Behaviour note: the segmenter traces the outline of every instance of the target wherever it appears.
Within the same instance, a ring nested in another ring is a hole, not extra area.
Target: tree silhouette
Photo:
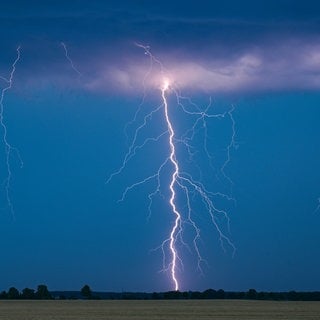
[[[247,298],[253,300],[257,299],[258,295],[257,291],[254,289],[249,289],[247,293]]]
[[[37,299],[45,300],[48,299],[52,299],[52,297],[48,290],[46,285],[38,285],[37,291],[36,294],[35,293]]]
[[[14,287],[10,287],[12,288],[9,288],[9,290],[7,294],[8,299],[18,299],[20,298],[20,294],[18,290]]]
[[[92,297],[92,292],[89,286],[88,285],[84,285],[81,290],[81,292],[80,290],[82,296],[87,299],[91,299]]]
[[[8,297],[7,292],[6,291],[2,291],[0,294],[0,299],[7,299]]]
[[[24,299],[35,299],[35,291],[34,289],[26,288],[22,290],[21,298]]]

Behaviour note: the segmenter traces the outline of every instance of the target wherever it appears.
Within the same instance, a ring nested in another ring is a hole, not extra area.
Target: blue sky
[[[193,163],[188,162],[185,148],[180,147],[181,166],[213,192],[222,192],[233,197],[235,201],[216,199],[218,207],[228,212],[230,219],[230,232],[222,218],[220,226],[236,248],[235,256],[229,246],[224,253],[220,245],[218,233],[201,202],[194,197],[194,216],[201,230],[201,241],[197,244],[208,264],[202,263],[203,275],[197,269],[197,255],[191,243],[195,232],[187,226],[183,237],[190,249],[177,243],[184,266],[177,269],[181,290],[203,290],[209,288],[232,290],[319,290],[319,241],[320,211],[315,211],[320,196],[319,93],[320,82],[319,7],[315,2],[269,1],[265,3],[229,1],[223,4],[207,1],[184,5],[177,1],[155,3],[147,1],[126,2],[78,1],[67,4],[58,1],[34,2],[13,1],[0,7],[1,30],[0,75],[7,79],[20,44],[21,57],[17,65],[12,89],[6,92],[3,103],[3,119],[8,131],[7,140],[18,149],[24,164],[22,170],[15,152],[9,157],[12,176],[9,194],[14,207],[15,218],[10,211],[5,195],[6,165],[4,140],[0,145],[1,188],[0,193],[0,224],[2,239],[1,289],[32,287],[45,282],[50,289],[80,289],[86,282],[95,290],[133,290],[150,291],[171,290],[173,286],[169,272],[162,272],[162,251],[155,250],[168,236],[173,220],[168,201],[167,179],[170,174],[170,167],[165,170],[161,179],[163,197],[154,197],[151,217],[148,211],[148,194],[154,191],[154,182],[142,185],[130,191],[123,202],[118,202],[127,187],[155,172],[168,153],[166,136],[140,150],[123,172],[106,184],[107,177],[119,168],[128,149],[128,144],[143,117],[160,104],[159,75],[164,74],[156,63],[143,88],[143,80],[149,69],[149,59],[135,43],[149,45],[154,56],[161,61],[174,88],[203,109],[212,98],[212,110],[217,113],[229,112],[234,106],[235,140],[225,172],[233,184],[221,174],[233,130],[230,117],[207,120],[207,149],[212,157],[211,162],[204,151],[204,129],[199,127],[192,144],[197,150]],[[195,120],[183,113],[172,90],[168,96],[173,122],[181,138]],[[165,129],[163,116],[156,114],[140,134],[138,144],[150,137],[158,137]],[[146,98],[135,124],[125,127],[132,120],[144,94],[145,88]],[[65,43],[70,57],[81,76],[72,68],[60,42]],[[187,199],[180,195],[179,205],[185,209]],[[2,79],[1,90],[6,85]]]

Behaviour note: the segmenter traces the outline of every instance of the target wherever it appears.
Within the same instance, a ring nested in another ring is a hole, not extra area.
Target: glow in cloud
[[[161,58],[166,67],[166,75],[175,86],[182,90],[206,92],[244,92],[294,90],[316,90],[320,88],[320,46],[315,44],[303,44],[297,42],[256,48],[244,50],[240,55],[234,55],[227,52],[225,57],[215,57],[213,52],[211,57],[199,58],[197,52],[193,52],[194,59],[184,57],[184,53],[179,51],[168,52]],[[117,61],[112,65],[102,62],[95,77],[86,84],[87,88],[91,90],[113,90],[131,93],[141,89],[141,82],[136,80],[143,78],[147,71],[147,67],[142,61],[122,58],[120,67]],[[157,75],[153,75],[148,82],[149,89],[159,87],[161,80]]]
[[[166,49],[160,48],[154,49],[165,67],[165,73],[171,84],[183,92],[212,94],[245,93],[297,90],[320,90],[320,46],[317,39],[306,40],[294,39],[296,40],[281,39],[276,43],[269,44],[261,39],[261,43],[238,44],[239,49],[235,49],[226,43],[214,44],[203,45],[198,49],[191,45],[187,47],[174,47],[169,45]],[[19,74],[27,88],[19,88],[23,90],[42,89],[54,85],[60,87],[73,87],[84,90],[109,94],[135,94],[144,90],[158,90],[161,85],[162,78],[156,73],[150,75],[144,89],[142,80],[148,71],[148,67],[133,42],[111,46],[104,46],[98,43],[91,45],[89,53],[87,48],[70,43],[69,53],[72,57],[74,65],[81,70],[80,81],[74,81],[74,72],[79,73],[78,69],[66,69],[66,57],[61,50],[62,43],[58,42],[50,47],[50,53],[51,59],[41,60],[42,56],[32,62],[32,66],[25,63]],[[25,48],[25,56],[32,56],[36,53],[32,51],[49,50],[44,47],[35,47],[30,52]]]

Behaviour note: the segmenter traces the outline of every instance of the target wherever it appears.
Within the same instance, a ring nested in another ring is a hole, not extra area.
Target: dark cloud
[[[281,0],[262,1],[246,0],[240,2],[235,0],[217,1],[206,0],[182,2],[180,1],[149,1],[145,0],[135,1],[107,1],[93,0],[89,2],[83,0],[69,1],[53,0],[42,1],[38,0],[30,1],[13,0],[9,2],[5,2],[1,4],[1,15],[20,16],[45,15],[48,16],[84,16],[92,15],[105,16],[113,12],[125,12],[137,15],[160,16],[179,18],[227,18],[262,19],[298,19],[300,20],[313,18],[318,19],[319,15],[319,3],[314,0],[299,1]]]
[[[169,2],[129,1],[125,2],[79,1],[72,2],[52,1],[30,3],[13,1],[2,5],[2,26],[0,33],[4,50],[1,62],[3,66],[7,66],[17,46],[22,45],[22,57],[20,73],[24,74],[30,84],[38,77],[46,80],[59,78],[59,82],[63,83],[62,74],[66,64],[60,42],[65,42],[75,62],[86,76],[86,85],[91,88],[114,87],[117,82],[123,88],[131,87],[130,82],[136,83],[137,70],[144,70],[147,66],[143,53],[134,46],[135,41],[151,46],[153,52],[177,77],[174,81],[182,86],[208,90],[238,90],[257,89],[278,90],[294,88],[318,88],[318,58],[314,58],[318,49],[319,30],[316,15],[319,6],[314,2],[308,1],[303,4],[287,1],[258,3],[251,1],[215,3],[208,1],[193,2],[182,5],[178,2]],[[185,77],[190,72],[193,77]]]

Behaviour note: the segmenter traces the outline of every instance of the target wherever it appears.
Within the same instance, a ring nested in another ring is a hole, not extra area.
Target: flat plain
[[[320,320],[320,302],[253,301],[239,300],[133,300],[126,301],[124,300],[102,300],[98,301],[74,300],[33,301],[23,300],[2,300],[0,303],[0,320],[7,320],[109,320],[143,319],[154,320],[196,320],[200,319],[223,320],[276,320],[280,319],[295,320]]]

